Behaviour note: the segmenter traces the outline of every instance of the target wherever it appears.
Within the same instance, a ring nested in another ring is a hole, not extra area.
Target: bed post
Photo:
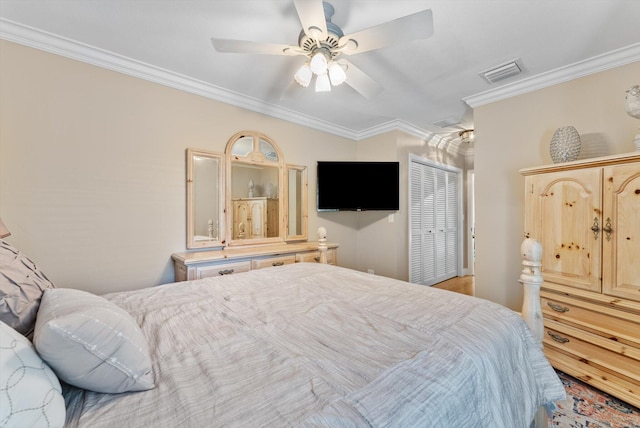
[[[542,313],[540,303],[540,287],[544,281],[541,272],[542,247],[540,243],[530,238],[526,238],[521,245],[521,254],[523,258],[522,264],[523,266],[519,281],[524,287],[524,294],[522,312],[522,317],[528,325],[533,335],[537,340],[541,348],[544,332]],[[548,417],[546,409],[541,406],[537,411],[531,424],[531,428],[546,428],[548,425]]]
[[[327,238],[326,240],[327,232],[324,227],[319,227],[317,231],[318,237],[318,249],[320,253],[320,258],[319,262],[327,265],[327,258],[326,254],[327,250]]]
[[[530,238],[526,238],[521,245],[522,262],[523,268],[519,281],[524,286],[524,294],[522,312],[522,316],[528,325],[531,331],[542,347],[542,340],[544,331],[542,313],[540,303],[540,287],[543,282],[543,278],[541,274],[541,268],[542,248],[540,243]]]

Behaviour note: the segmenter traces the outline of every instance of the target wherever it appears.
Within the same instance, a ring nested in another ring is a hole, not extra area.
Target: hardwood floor
[[[476,295],[475,294],[475,280],[474,276],[465,276],[461,277],[456,277],[446,281],[433,285],[434,288],[439,288],[464,294],[472,296]]]

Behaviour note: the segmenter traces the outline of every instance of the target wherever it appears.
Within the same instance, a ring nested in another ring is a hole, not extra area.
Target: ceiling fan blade
[[[362,30],[358,32],[343,36],[340,40],[339,45],[344,47],[342,52],[346,54],[356,54],[388,46],[392,44],[427,38],[433,34],[433,19],[431,10],[425,10],[413,14]]]
[[[327,30],[325,13],[322,0],[294,0],[294,4],[304,32],[308,36],[312,38],[324,40],[327,36]]]
[[[349,85],[363,96],[368,99],[374,98],[376,96],[383,90],[382,86],[349,61],[342,59],[338,62],[346,67],[346,78],[345,83]]]
[[[211,40],[216,51],[227,53],[245,53],[256,54],[279,55],[305,55],[306,53],[297,46],[278,44],[270,44],[248,41],[225,39],[212,38]]]

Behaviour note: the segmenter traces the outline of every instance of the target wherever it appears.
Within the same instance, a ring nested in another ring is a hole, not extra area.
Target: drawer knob
[[[548,331],[548,335],[555,341],[561,343],[566,343],[570,341],[569,339],[557,334],[550,331]]]
[[[552,308],[555,311],[560,313],[564,313],[569,311],[569,308],[556,304],[549,302],[548,301],[548,306]]]
[[[284,265],[284,262],[283,261],[277,261],[279,262],[274,262],[273,261],[272,266],[276,267],[274,266],[280,266]]]
[[[234,271],[234,269],[223,269],[218,272],[219,275],[225,275],[232,274]]]
[[[314,259],[315,262],[320,262],[320,256],[315,256]]]

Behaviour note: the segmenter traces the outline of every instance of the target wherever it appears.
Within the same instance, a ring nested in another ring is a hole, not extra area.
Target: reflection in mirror
[[[231,171],[232,181],[231,192],[233,220],[232,231],[232,239],[259,239],[279,237],[278,223],[279,215],[278,182],[279,171],[278,167],[250,165],[233,161]]]
[[[224,230],[223,218],[224,208],[224,198],[221,185],[223,173],[222,155],[193,149],[187,149],[187,248],[204,248],[225,245],[223,236]]]
[[[243,245],[281,241],[284,239],[284,212],[287,208],[283,204],[284,184],[282,156],[275,143],[263,134],[249,131],[244,131],[233,136],[229,141],[225,151],[227,158],[227,231],[229,238],[228,245]]]
[[[286,241],[299,240],[307,240],[307,172],[304,166],[287,165],[287,174],[286,172],[287,188],[286,201],[288,210],[287,223],[287,234]]]
[[[236,156],[247,157],[253,150],[254,143],[253,142],[253,137],[249,136],[241,136],[235,143],[232,147],[232,155]]]

